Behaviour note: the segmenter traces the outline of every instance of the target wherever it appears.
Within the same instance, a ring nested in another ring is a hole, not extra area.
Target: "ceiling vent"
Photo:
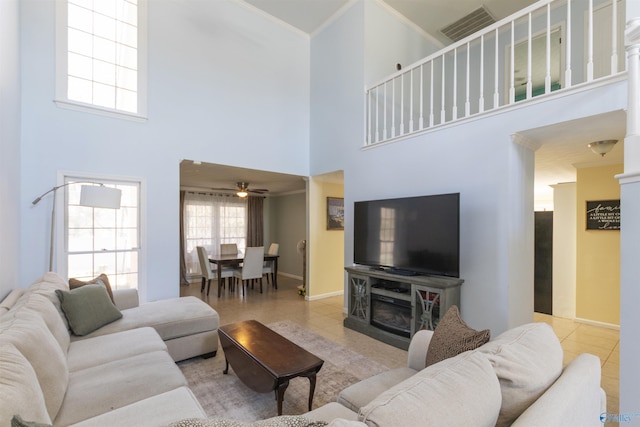
[[[496,21],[486,9],[483,5],[481,7],[444,28],[439,31],[450,39],[455,42],[465,38],[470,35],[496,22]]]

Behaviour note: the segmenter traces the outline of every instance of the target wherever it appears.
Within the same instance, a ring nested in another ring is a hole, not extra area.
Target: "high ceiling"
[[[449,44],[449,40],[440,33],[440,29],[479,8],[483,5],[493,17],[498,21],[529,5],[534,4],[536,0],[391,0],[381,0],[421,28],[444,43]],[[355,0],[243,0],[246,2],[274,17],[303,32],[312,35],[343,8],[349,7]]]
[[[626,124],[625,112],[616,112],[600,116],[579,120],[540,129],[523,130],[519,135],[541,148],[536,151],[536,204],[539,209],[550,205],[552,197],[551,184],[576,181],[576,168],[623,163],[623,141]],[[381,0],[445,45],[452,43],[439,30],[482,6],[498,21],[536,2],[532,0],[414,0]],[[303,177],[203,163],[198,165],[189,160],[181,163],[181,185],[185,187],[212,188],[234,188],[237,182],[249,182],[249,188],[269,188],[268,194],[280,194],[305,189]],[[312,36],[344,8],[348,8],[355,0],[243,0],[247,3],[287,25]],[[587,143],[602,139],[620,139],[619,143],[604,158],[593,153],[587,147]]]

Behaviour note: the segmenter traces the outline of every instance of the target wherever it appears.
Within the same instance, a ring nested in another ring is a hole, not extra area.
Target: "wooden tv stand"
[[[441,317],[452,305],[457,305],[460,309],[460,289],[464,279],[439,276],[418,275],[408,276],[395,274],[365,266],[345,267],[348,274],[348,317],[344,319],[344,326],[365,334],[386,343],[407,350],[411,338],[415,332],[421,329],[434,329]],[[399,304],[404,305],[407,313],[410,304],[410,324],[405,326],[401,332],[382,327],[372,317],[373,306],[372,300],[393,300]]]

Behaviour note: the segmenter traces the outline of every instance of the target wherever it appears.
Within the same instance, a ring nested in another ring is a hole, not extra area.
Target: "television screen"
[[[355,202],[354,207],[354,263],[388,269],[399,274],[428,274],[459,277],[459,193]]]

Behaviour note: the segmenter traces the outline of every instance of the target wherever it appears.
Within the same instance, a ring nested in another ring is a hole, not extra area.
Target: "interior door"
[[[552,315],[552,307],[553,285],[552,280],[553,232],[553,212],[546,211],[544,212],[535,212],[535,240],[534,293],[534,311],[537,312]]]

